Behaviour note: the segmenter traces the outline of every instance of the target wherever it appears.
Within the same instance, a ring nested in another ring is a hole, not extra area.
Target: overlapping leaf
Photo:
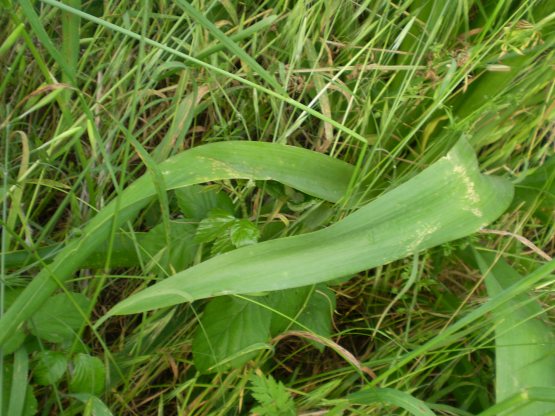
[[[204,298],[222,295],[278,290],[318,283],[349,275],[399,259],[425,249],[471,234],[495,219],[507,208],[513,196],[513,187],[509,182],[501,178],[482,175],[479,170],[472,147],[462,139],[447,155],[404,184],[378,198],[349,216],[325,229],[311,233],[269,241],[245,247],[220,255],[166,279],[122,301],[111,310],[110,315],[136,313]]]
[[[495,323],[496,391],[496,401],[499,403],[522,394],[526,395],[526,390],[534,388],[550,388],[555,389],[555,356],[553,352],[555,345],[555,334],[547,322],[547,314],[538,301],[528,294],[521,294],[516,296],[504,306],[495,311],[494,315]],[[478,264],[484,274],[489,296],[494,297],[502,291],[510,287],[515,283],[522,280],[522,276],[502,259],[496,259],[494,254],[489,253],[476,254]],[[529,416],[551,414],[555,411],[555,401],[547,402],[539,400],[522,402],[518,414],[525,414]],[[509,408],[503,415],[516,414]]]
[[[346,163],[318,153],[295,147],[258,142],[234,142],[230,141],[199,146],[169,159],[158,166],[166,189],[175,189],[195,184],[224,179],[275,180],[309,194],[335,203],[344,195],[354,168]],[[87,260],[89,255],[108,241],[114,226],[118,227],[130,220],[157,194],[156,186],[151,174],[146,174],[131,185],[113,202],[97,214],[83,230],[81,237],[70,242],[55,258],[53,262],[39,273],[18,297],[0,320],[0,345],[4,345],[13,335],[22,322],[31,317],[59,286],[72,276]]]

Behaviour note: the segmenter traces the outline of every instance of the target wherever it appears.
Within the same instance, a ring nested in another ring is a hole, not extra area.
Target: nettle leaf
[[[94,357],[83,353],[78,353],[72,361],[71,379],[70,377],[69,388],[70,392],[75,393],[82,393],[99,394],[104,390],[105,384],[105,367],[103,362],[98,357]]]
[[[165,270],[177,272],[182,271],[192,264],[197,248],[197,244],[194,240],[196,230],[194,225],[185,222],[177,221],[170,221],[170,248],[168,245],[163,224],[159,224],[147,233],[145,237],[141,239],[141,246],[147,252],[142,256],[153,264],[157,264]]]
[[[58,294],[48,299],[35,315],[31,319],[29,323],[30,332],[34,335],[44,340],[55,343],[60,343],[73,338],[75,331],[81,327],[84,323],[83,312],[88,310],[89,304],[89,299],[82,294],[69,292],[69,294],[63,293]],[[71,296],[71,300],[68,296]]]
[[[199,371],[204,372],[240,367],[255,356],[262,349],[268,348],[266,343],[271,335],[269,331],[271,316],[271,312],[246,299],[224,296],[213,299],[207,304],[194,335],[192,348],[195,365]]]
[[[230,238],[233,245],[237,248],[257,243],[258,239],[260,236],[260,232],[256,225],[246,219],[242,219],[237,221],[230,227]]]
[[[187,187],[175,190],[178,207],[185,218],[193,219],[199,221],[207,217],[210,211],[214,209],[219,209],[226,212],[231,215],[233,214],[235,209],[232,201],[226,193],[219,191],[213,187],[207,186],[193,185]]]
[[[37,384],[46,386],[55,384],[63,377],[68,365],[68,359],[64,353],[53,351],[40,351],[37,355],[34,365],[33,374],[35,380]]]
[[[227,231],[220,235],[213,243],[212,247],[210,251],[211,255],[213,256],[227,252],[233,250],[235,247],[232,242],[229,233],[229,229]]]
[[[270,416],[279,415],[286,416],[290,415],[293,416],[297,414],[294,401],[282,382],[276,380],[269,374],[267,378],[262,374],[254,374],[250,379],[251,384],[250,388],[252,396],[260,405],[252,409],[252,412],[260,416]]]
[[[258,240],[260,233],[256,225],[245,219],[238,219],[223,210],[217,208],[210,211],[209,216],[200,222],[195,235],[195,241],[201,243],[214,243],[211,250],[212,255],[224,253],[233,249],[249,245],[255,244]]]
[[[199,224],[194,238],[197,243],[207,243],[215,240],[227,233],[236,220],[234,216],[223,210],[219,209],[214,209],[209,213],[208,217],[202,220]]]

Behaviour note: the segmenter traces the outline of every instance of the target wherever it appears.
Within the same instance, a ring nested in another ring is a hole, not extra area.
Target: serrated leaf
[[[199,371],[206,372],[233,367],[239,367],[255,356],[269,338],[269,330],[271,315],[269,311],[245,299],[224,296],[213,299],[207,304],[194,335],[192,348],[195,365]]]
[[[219,209],[231,215],[234,213],[234,205],[228,195],[211,187],[195,185],[175,190],[178,205],[181,212],[185,218],[199,221],[207,217],[210,211],[214,209]]]
[[[297,414],[294,401],[284,385],[280,381],[276,381],[270,374],[266,378],[263,374],[255,375],[250,378],[251,385],[250,388],[252,395],[260,405],[252,409],[252,412],[261,416],[272,416],[276,415],[289,416],[294,416]]]
[[[40,309],[32,318],[29,324],[30,332],[34,335],[44,340],[55,343],[60,343],[73,337],[76,331],[84,323],[83,312],[87,310],[89,305],[89,299],[80,293],[70,293],[69,294],[72,298],[71,300],[66,293],[62,293],[55,295],[46,301],[44,305]]]
[[[461,238],[478,230],[495,219],[508,207],[513,195],[513,185],[505,179],[482,175],[479,171],[473,148],[465,141],[460,141],[448,154],[413,178],[336,223],[324,229],[311,233],[268,241],[237,249],[213,258],[157,283],[117,304],[107,315],[136,313],[223,294],[240,294],[284,289],[318,283],[353,274],[402,258],[443,243]]]
[[[71,377],[69,383],[69,390],[73,393],[87,393],[95,395],[103,392],[105,385],[105,369],[104,364],[98,357],[94,357],[83,353],[78,353],[72,361]]]
[[[65,354],[60,352],[52,351],[41,351],[37,354],[34,365],[33,374],[35,380],[37,384],[46,386],[56,384],[63,376],[67,368],[68,360]]]
[[[204,219],[199,223],[195,236],[195,241],[199,243],[206,243],[211,242],[228,233],[230,228],[236,222],[236,218],[225,211],[218,209],[214,209],[209,213],[208,217]]]
[[[242,219],[237,221],[231,226],[230,231],[230,235],[231,243],[237,248],[250,245],[255,244],[260,236],[260,232],[256,225],[252,223],[246,219]]]
[[[211,256],[216,256],[214,255],[221,254],[232,250],[236,247],[232,243],[230,237],[229,232],[227,231],[217,237],[213,244],[211,250],[210,249]]]

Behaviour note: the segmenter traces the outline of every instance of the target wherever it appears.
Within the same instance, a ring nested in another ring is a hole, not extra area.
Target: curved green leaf
[[[261,348],[268,348],[263,344],[269,341],[270,335],[269,327],[272,315],[270,311],[246,299],[241,299],[233,297],[220,297],[209,302],[200,320],[200,324],[197,328],[193,340],[192,348],[195,366],[200,372],[205,372],[239,367],[257,355]]]
[[[552,349],[555,344],[555,333],[546,323],[548,319],[546,312],[537,300],[528,294],[515,295],[512,300],[494,312],[493,316],[495,321],[496,391],[496,402],[500,403],[513,397],[520,397],[519,394],[527,389],[538,387],[555,389],[555,356]],[[523,277],[505,261],[497,258],[493,253],[475,253],[478,264],[485,277],[488,294],[492,298],[518,281],[522,281]],[[519,403],[524,407],[520,411],[528,416],[543,415],[555,412],[555,400],[547,401],[536,399],[527,403]],[[500,414],[516,414],[510,412]]]
[[[73,338],[77,329],[80,328],[84,321],[82,313],[88,309],[89,301],[87,297],[80,293],[70,293],[61,293],[56,295],[47,300],[35,315],[30,319],[30,332],[34,335],[44,340],[55,343],[59,343]]]
[[[366,404],[381,403],[400,407],[415,416],[435,416],[435,413],[428,407],[426,403],[405,392],[389,388],[371,388],[373,389],[362,390],[352,394],[347,397],[348,401],[353,404]]]
[[[166,190],[175,189],[195,184],[224,179],[275,180],[309,194],[335,203],[344,195],[353,172],[353,167],[346,163],[315,152],[296,147],[257,142],[236,142],[230,141],[210,144],[193,148],[167,160],[159,165]],[[0,320],[0,346],[4,345],[21,323],[31,317],[36,310],[48,299],[57,288],[73,275],[87,260],[97,247],[104,245],[111,235],[113,226],[118,227],[130,220],[157,194],[151,174],[147,173],[128,187],[119,197],[119,201],[113,201],[94,217],[84,229],[81,237],[71,242],[57,255],[52,263],[46,267],[35,277]]]
[[[108,315],[137,313],[199,299],[228,294],[240,294],[284,289],[318,283],[349,275],[390,262],[443,243],[469,235],[497,218],[508,206],[513,196],[513,186],[502,178],[485,176],[480,173],[472,147],[462,139],[447,155],[404,184],[378,198],[349,216],[327,228],[312,233],[263,242],[220,255],[168,278],[132,296],[116,305]]]
[[[57,383],[62,377],[66,371],[68,364],[68,360],[66,354],[55,351],[46,350],[38,352],[36,357],[36,361],[34,365],[33,374],[35,380],[37,384],[45,386],[51,385]]]
[[[106,377],[104,364],[98,357],[94,357],[83,353],[78,353],[72,362],[72,374],[69,383],[69,391],[73,393],[82,393],[99,394],[104,390]]]

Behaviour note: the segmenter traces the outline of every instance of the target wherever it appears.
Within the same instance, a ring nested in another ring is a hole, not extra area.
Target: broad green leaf
[[[34,315],[29,324],[30,332],[34,335],[49,342],[60,343],[73,337],[77,329],[84,323],[83,312],[87,310],[89,301],[85,296],[79,293],[70,293],[72,300],[64,293],[60,293],[47,300],[37,313]]]
[[[25,408],[28,386],[28,371],[29,361],[27,352],[24,346],[22,347],[15,352],[14,357],[12,371],[11,389],[10,390],[8,410],[6,414],[16,416],[20,416],[26,413]]]
[[[290,394],[282,383],[276,380],[269,374],[267,378],[262,374],[255,374],[250,379],[251,384],[250,389],[253,397],[260,404],[251,410],[253,413],[261,416],[272,416],[276,415],[287,416],[293,416],[297,415],[295,404]]]
[[[252,223],[246,219],[242,219],[237,221],[230,227],[230,238],[233,245],[237,248],[254,244],[257,242],[260,235],[259,229]]]
[[[138,232],[132,233],[119,232],[114,235],[111,253],[108,244],[97,246],[81,266],[85,268],[104,268],[109,254],[110,258],[109,267],[135,267],[140,265],[140,258],[145,262],[167,248],[167,245],[163,228],[158,225],[148,232]],[[177,250],[172,250],[172,260],[174,253],[181,253],[178,255],[184,257],[183,261],[178,262],[172,261],[172,265],[178,270],[185,268],[188,262],[184,261],[189,258],[196,249],[193,239],[197,227],[182,221],[169,221],[170,227],[170,243],[173,247],[177,246]],[[25,266],[37,260],[34,255],[25,250],[20,250],[6,253],[5,262],[7,268],[17,268]],[[37,251],[39,258],[46,262],[61,249],[63,245],[59,244],[40,248]],[[181,264],[180,268],[177,268],[177,264]]]
[[[555,388],[555,354],[553,353],[555,344],[555,333],[551,325],[546,325],[547,315],[537,300],[527,293],[516,296],[502,307],[494,311],[495,327],[496,386],[496,399],[498,403],[518,394],[527,389],[534,387]],[[517,282],[524,278],[502,259],[497,259],[493,253],[476,253],[476,259],[482,272],[486,275],[486,284],[489,296],[494,297]],[[522,407],[519,411],[528,416],[543,415],[555,411],[555,402],[547,402],[533,401]],[[499,414],[513,414],[509,412]]]
[[[210,212],[207,218],[203,219],[199,224],[194,238],[197,243],[206,243],[211,242],[217,239],[228,232],[237,219],[234,216],[225,211],[219,209],[215,209]]]
[[[472,147],[462,139],[448,154],[416,176],[340,221],[324,229],[307,234],[268,241],[238,249],[213,258],[166,279],[132,296],[116,305],[107,315],[137,313],[213,296],[279,290],[318,283],[353,274],[402,258],[443,243],[469,235],[494,220],[505,211],[513,196],[512,184],[502,178],[487,176],[480,174]]]
[[[311,285],[303,287],[289,289],[271,292],[267,297],[265,301],[270,308],[280,312],[280,314],[272,312],[271,325],[270,330],[273,337],[292,327],[308,304],[310,297],[313,295],[314,289]]]
[[[223,233],[219,235],[213,243],[211,250],[211,255],[213,256],[233,250],[235,247],[231,241],[229,233],[229,229],[223,231]]]
[[[11,354],[18,350],[26,339],[26,335],[22,328],[18,328],[11,338],[9,340],[2,348],[2,355],[6,356]],[[4,307],[9,308],[10,306],[20,294],[22,290],[21,288],[5,288]]]
[[[537,214],[546,217],[552,216],[555,209],[555,156],[551,156],[543,165],[539,167],[532,173],[524,178],[524,180],[515,186],[515,197],[512,206],[514,208],[521,203],[525,203],[525,208],[529,208],[535,200],[538,204],[538,209]]]
[[[298,319],[299,324],[304,326],[314,333],[324,337],[329,338],[331,334],[331,329],[333,314],[336,306],[335,293],[330,289],[324,285],[318,285],[311,295],[306,306],[300,315]],[[292,329],[305,329],[295,324]],[[324,348],[319,344],[314,344],[318,348]]]
[[[70,394],[69,396],[74,398],[85,404],[86,411],[83,413],[86,415],[88,414],[92,416],[113,416],[113,414],[104,402],[100,398],[88,393],[77,393],[75,394]]]
[[[528,413],[531,403],[539,403],[544,405],[548,403],[555,405],[555,387],[532,387],[524,389],[500,402],[499,402],[477,415],[478,416],[507,416],[520,415],[527,416],[534,413]],[[553,416],[555,412],[551,412],[545,413],[541,413],[542,416]]]
[[[37,384],[45,386],[55,384],[63,377],[68,365],[67,355],[61,352],[47,350],[45,351],[41,351],[37,354],[33,370],[33,375]]]
[[[71,377],[69,383],[69,390],[73,393],[82,393],[99,394],[104,391],[105,381],[105,369],[104,364],[98,357],[94,357],[83,353],[78,353],[72,361]]]
[[[270,335],[269,331],[271,316],[271,312],[246,299],[225,296],[214,299],[209,302],[204,311],[194,336],[192,349],[195,365],[199,371],[205,372],[233,367],[239,367],[255,356],[269,339]]]
[[[405,392],[389,388],[373,388],[369,389],[365,389],[347,396],[348,403],[357,404],[374,404],[379,403],[391,406],[399,407],[407,411],[414,416],[435,416],[435,414],[426,403]]]
[[[234,213],[234,204],[226,193],[216,190],[212,187],[193,185],[187,187],[175,190],[178,205],[181,212],[185,218],[199,221],[207,217],[210,211],[217,208],[226,212],[231,215]]]
[[[146,252],[142,256],[145,261],[150,261],[154,264],[161,266],[166,271],[182,271],[192,263],[197,249],[197,245],[194,240],[194,236],[196,231],[194,226],[185,222],[177,221],[170,221],[170,247],[168,247],[164,228],[164,224],[160,224],[148,232],[140,241],[141,247],[139,248]]]
[[[285,316],[276,313],[272,314],[271,331],[272,335],[277,335],[287,329],[309,330],[321,336],[326,337],[330,336],[332,320],[332,315],[335,308],[335,293],[324,285],[319,285],[315,287],[304,287],[272,292],[268,297],[267,303],[272,308],[276,310]],[[322,348],[322,344],[314,344],[318,348]]]
[[[2,388],[0,392],[2,395],[0,410],[0,415],[31,416],[37,414],[38,406],[34,393],[32,385],[28,383],[27,362],[28,358],[25,349],[21,348],[14,355],[13,361],[4,361],[1,369],[3,377]]]
[[[175,189],[195,184],[225,179],[275,180],[311,195],[336,203],[345,193],[354,169],[351,165],[318,153],[295,147],[258,142],[236,142],[230,141],[200,146],[186,151],[167,160],[159,165],[166,189]],[[4,345],[24,320],[30,318],[45,301],[86,262],[90,254],[105,244],[110,237],[114,226],[119,227],[135,217],[152,199],[157,194],[151,175],[146,174],[128,187],[119,197],[119,205],[114,201],[99,212],[83,230],[79,238],[74,239],[57,255],[52,263],[35,277],[0,320],[0,345]]]

